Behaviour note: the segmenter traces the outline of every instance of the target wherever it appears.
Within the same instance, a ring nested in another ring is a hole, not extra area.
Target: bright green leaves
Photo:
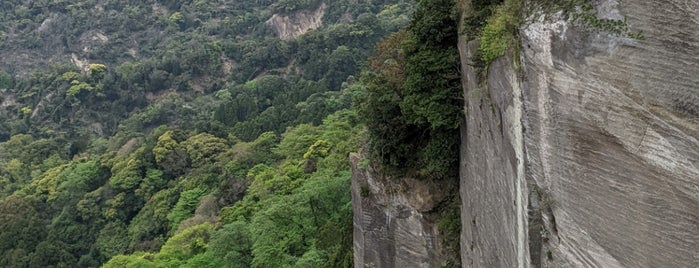
[[[201,261],[200,257],[207,249],[210,237],[213,232],[213,226],[209,222],[188,228],[169,239],[157,254],[139,252],[128,256],[121,255],[113,258],[102,267],[184,267],[203,267],[205,266],[188,265],[188,261]],[[206,263],[211,264],[208,260]]]
[[[66,81],[72,81],[77,80],[80,78],[80,74],[77,72],[73,71],[69,71],[64,73],[60,76],[60,78],[61,80]]]
[[[267,165],[263,164],[259,164],[250,169],[247,175],[248,179],[252,180],[252,182],[248,189],[248,194],[260,198],[264,198],[277,191],[281,187],[285,185],[280,182],[281,177],[277,170]]]
[[[297,159],[301,158],[308,149],[320,136],[321,131],[318,127],[308,124],[302,124],[289,129],[282,135],[282,139],[281,141],[275,150],[277,153],[288,157]]]
[[[194,189],[185,191],[181,193],[179,199],[174,208],[167,215],[167,219],[170,221],[172,230],[176,229],[180,222],[190,217],[195,210],[201,198],[206,194],[206,190],[199,188]]]
[[[504,3],[496,7],[493,15],[487,19],[485,26],[480,35],[480,45],[479,49],[481,54],[482,60],[487,64],[504,55],[507,49],[517,45],[517,41],[515,39],[518,28],[521,23],[520,13],[521,5],[521,0],[505,0]]]
[[[304,159],[318,159],[324,157],[328,155],[331,148],[331,144],[328,142],[324,140],[318,140],[310,146],[307,151],[303,156]]]
[[[159,267],[151,261],[153,254],[144,252],[139,252],[132,255],[122,255],[116,256],[102,266],[102,267],[107,268],[121,268],[125,267],[142,268],[154,268]]]
[[[32,111],[31,107],[27,106],[20,108],[20,113],[21,111],[22,115],[26,117],[27,116],[31,115]]]
[[[85,82],[82,82],[78,80],[72,80],[70,86],[66,92],[66,95],[70,97],[75,96],[82,92],[89,92],[95,89],[94,88],[93,86]]]
[[[188,165],[189,156],[186,153],[186,148],[178,143],[174,138],[172,131],[167,131],[159,137],[156,145],[152,150],[156,162],[166,173],[171,174],[178,175],[183,173]]]
[[[205,223],[200,225],[194,226],[184,230],[180,233],[175,235],[166,242],[161,249],[161,251],[155,256],[156,260],[160,260],[170,267],[177,267],[185,260],[206,251],[208,242],[211,234],[213,231],[213,226],[209,223]]]
[[[82,75],[74,71],[69,71],[62,74],[58,79],[65,81],[70,81],[70,85],[66,92],[66,96],[70,97],[74,97],[83,92],[89,92],[101,89],[101,85],[99,84],[104,77],[107,71],[107,67],[103,64],[98,64],[94,63],[88,65],[87,71],[87,75]]]
[[[227,141],[209,134],[202,133],[193,136],[189,138],[182,143],[192,161],[192,166],[197,167],[213,162],[220,152],[221,153],[228,149]]]
[[[109,180],[110,185],[116,189],[121,190],[127,190],[134,189],[140,185],[142,178],[143,166],[141,161],[137,159],[131,158],[126,158],[116,163],[112,168],[112,175]]]
[[[92,63],[94,64],[88,64],[88,72],[91,80],[94,81],[98,81],[102,79],[105,75],[107,71],[107,67],[103,64]]]
[[[13,158],[5,164],[4,168],[6,171],[10,176],[11,180],[18,181],[26,181],[28,178],[29,173],[26,165],[22,163],[19,159],[15,158]]]

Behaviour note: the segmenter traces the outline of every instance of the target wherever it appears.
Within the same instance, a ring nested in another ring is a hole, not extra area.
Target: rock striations
[[[645,39],[637,40],[582,28],[562,19],[530,17],[520,30],[520,53],[511,53],[491,63],[485,76],[472,67],[471,60],[478,47],[477,42],[463,36],[459,43],[462,65],[466,119],[462,132],[460,190],[462,202],[461,258],[463,267],[699,267],[699,18],[699,2],[688,0],[602,0],[594,2],[601,18],[626,19],[631,31],[642,31]],[[354,168],[353,203],[355,207],[355,265],[373,264],[377,267],[438,267],[427,259],[429,247],[420,246],[401,252],[405,245],[426,245],[429,228],[425,229],[417,207],[409,205],[408,199],[434,193],[412,192],[371,178],[370,173]],[[378,229],[388,235],[386,240],[367,240],[367,234],[375,234]],[[367,187],[371,198],[361,198],[362,187]]]
[[[463,203],[462,256],[465,267],[698,267],[699,231],[699,56],[699,6],[688,1],[668,0],[652,2],[628,0],[623,2],[601,1],[598,6],[600,17],[616,19],[626,17],[631,28],[644,32],[645,40],[635,40],[581,29],[561,20],[532,20],[521,29],[521,68],[518,76],[511,58],[505,57],[491,64],[486,81],[474,81],[468,64],[464,64],[467,122],[463,136],[461,190]],[[466,62],[474,48],[464,43],[460,47]]]
[[[629,0],[625,1],[601,1],[599,10],[602,17],[626,16],[630,28],[644,32],[645,40],[634,40],[607,35],[584,32],[561,21],[531,23],[522,30],[523,114],[527,178],[539,196],[546,219],[542,221],[545,228],[529,237],[543,236],[545,256],[542,261],[550,266],[595,267],[699,267],[699,19],[699,3],[685,0],[664,0],[656,1]]]

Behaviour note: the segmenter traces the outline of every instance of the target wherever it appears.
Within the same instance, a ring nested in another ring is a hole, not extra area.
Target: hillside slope
[[[64,1],[7,1],[0,3],[0,165],[0,266],[7,267],[204,267],[352,267],[349,153],[359,148],[364,128],[356,113],[350,109],[351,98],[359,92],[355,74],[372,51],[377,41],[407,24],[414,4],[404,1],[162,1],[124,1],[102,0]],[[280,28],[293,29],[292,38],[278,33]],[[275,24],[274,18],[301,18],[307,20],[283,20]]]

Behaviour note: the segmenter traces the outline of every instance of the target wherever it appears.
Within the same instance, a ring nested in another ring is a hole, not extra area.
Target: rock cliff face
[[[462,130],[460,191],[462,203],[461,259],[463,267],[699,267],[699,18],[699,2],[688,0],[602,0],[593,2],[601,18],[626,19],[631,31],[642,31],[646,39],[636,40],[581,28],[554,16],[546,20],[531,16],[521,29],[519,54],[512,53],[491,63],[486,75],[481,75],[470,61],[479,45],[465,36],[459,40],[463,77],[466,121]],[[430,229],[429,224],[412,217],[421,213],[407,199],[416,194],[378,180],[376,174],[354,168],[353,184],[355,215],[355,263],[375,263],[378,267],[431,266],[429,251],[425,237],[406,234]],[[361,197],[362,187],[367,187],[371,197]],[[413,245],[409,251],[397,252],[406,245]],[[385,239],[376,240],[380,232]],[[407,264],[406,259],[420,264]]]
[[[291,40],[311,30],[316,29],[322,25],[322,18],[327,7],[325,3],[322,3],[316,10],[312,11],[305,10],[294,12],[296,13],[285,15],[275,14],[265,23],[272,28],[279,38],[283,40]]]
[[[398,179],[386,178],[371,168],[363,168],[358,165],[360,161],[358,155],[351,155],[350,160],[352,168],[352,196],[354,231],[354,264],[356,268],[373,267],[439,267],[445,259],[437,225],[438,214],[435,210],[441,202],[447,198],[451,190],[433,183],[408,178]]]
[[[652,1],[629,0],[596,2],[601,17],[617,19],[628,18],[629,27],[644,32],[645,40],[635,40],[586,31],[561,20],[534,20],[521,28],[521,71],[515,72],[512,58],[502,58],[490,66],[486,83],[477,80],[467,62],[476,45],[465,42],[460,43],[465,81],[467,125],[463,133],[462,156],[462,259],[465,267],[699,267],[699,259],[699,99],[699,5],[695,1],[675,0]]]
[[[522,113],[518,76],[511,64],[511,57],[501,58],[492,64],[486,81],[479,81],[476,70],[470,60],[478,46],[478,41],[468,42],[462,37],[460,41],[466,121],[462,131],[461,156],[461,184],[460,188],[462,204],[461,258],[464,267],[517,267],[528,262],[525,225],[526,199],[522,129],[521,119]]]

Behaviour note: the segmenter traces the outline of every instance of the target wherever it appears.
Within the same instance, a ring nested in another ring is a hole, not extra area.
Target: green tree
[[[115,164],[112,168],[112,176],[109,180],[109,184],[113,187],[118,190],[126,190],[135,189],[141,183],[143,175],[142,164],[140,160],[132,158],[125,158]]]
[[[117,255],[126,253],[129,248],[129,238],[127,234],[127,227],[124,223],[120,222],[110,222],[105,225],[100,231],[95,243],[100,252],[104,257],[109,258]]]
[[[209,250],[207,253],[211,254],[227,263],[228,267],[233,268],[241,268],[250,267],[252,260],[252,250],[251,252],[252,241],[248,226],[243,222],[234,222],[225,225],[213,235],[209,244]]]
[[[192,215],[196,208],[199,203],[200,199],[206,194],[206,190],[199,188],[194,189],[185,191],[181,193],[179,199],[175,205],[172,209],[167,215],[167,219],[170,221],[172,230],[175,230],[180,223],[182,221],[186,219]]]
[[[0,252],[9,252],[10,250],[17,249],[26,254],[33,252],[35,248],[44,238],[45,233],[44,223],[41,219],[39,213],[24,198],[14,195],[0,200],[0,236]],[[15,251],[14,254],[20,253],[19,251]],[[6,259],[2,262],[10,261]],[[6,258],[11,256],[3,256]]]
[[[186,148],[175,140],[173,136],[174,135],[173,131],[167,131],[159,137],[156,145],[152,150],[157,164],[168,174],[177,175],[183,174],[189,164],[189,157],[186,152]]]
[[[189,138],[182,143],[192,161],[192,166],[197,167],[202,166],[213,161],[221,153],[225,151],[228,147],[226,140],[214,136],[206,133],[200,133]]]

